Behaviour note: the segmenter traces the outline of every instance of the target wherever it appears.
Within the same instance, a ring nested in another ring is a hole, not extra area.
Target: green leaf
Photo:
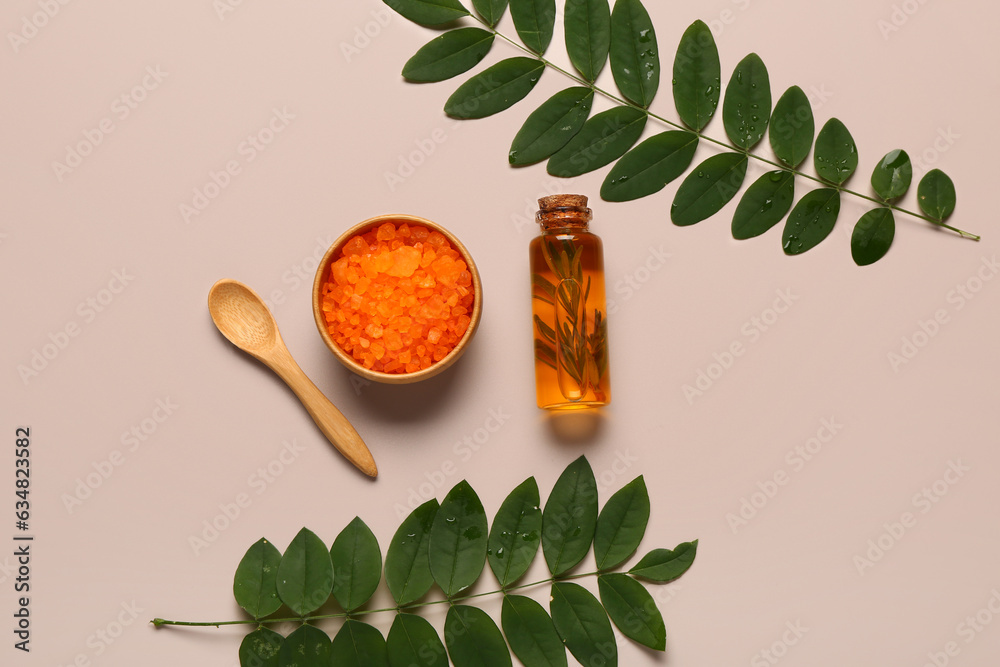
[[[473,0],[473,5],[481,17],[492,27],[498,23],[507,9],[508,0]]]
[[[285,640],[283,636],[265,627],[261,627],[245,636],[239,649],[239,658],[241,667],[281,667],[279,660],[280,649]]]
[[[455,667],[510,667],[512,663],[508,649],[501,632],[489,615],[479,608],[465,605],[452,605],[448,611],[445,623],[444,634],[449,654]]]
[[[507,109],[525,97],[537,83],[545,67],[544,63],[533,58],[523,57],[513,57],[499,62],[471,78],[460,86],[445,103],[445,112],[455,118],[464,119],[483,118]]]
[[[591,111],[594,95],[593,90],[587,87],[572,87],[557,93],[530,114],[513,140],[509,153],[509,162],[513,165],[522,165],[531,164],[547,158],[563,147],[580,131]]]
[[[531,50],[539,54],[543,54],[549,45],[553,35],[556,13],[556,7],[555,0],[510,0],[510,9],[515,28],[522,42]]]
[[[504,500],[493,522],[488,543],[488,557],[490,566],[502,587],[506,587],[519,579],[527,571],[537,552],[541,537],[542,517],[538,487],[534,477],[529,477]]]
[[[338,536],[332,546],[330,553],[334,568],[334,578],[333,595],[345,611],[354,611],[366,603],[374,593],[381,579],[382,562],[380,549],[376,538],[370,529],[360,518],[356,517]]]
[[[886,255],[894,239],[895,227],[893,212],[888,208],[878,208],[865,213],[855,227],[852,235],[851,244],[852,257],[858,266],[864,266],[872,264]]]
[[[671,219],[675,225],[686,226],[695,224],[719,212],[736,194],[742,185],[748,166],[748,157],[741,153],[722,153],[706,159],[688,175],[677,190],[671,209]]]
[[[783,231],[782,241],[785,254],[796,255],[806,252],[817,245],[827,237],[833,229],[839,214],[841,201],[839,191],[833,188],[820,188],[807,193],[795,206],[790,214]]]
[[[595,476],[586,457],[581,456],[568,466],[557,481],[545,505],[543,512],[542,546],[545,559],[551,573],[556,577],[564,574],[581,562],[589,550],[595,533],[598,514],[598,495]]]
[[[617,663],[617,644],[607,612],[597,599],[585,588],[569,582],[554,582],[551,589],[551,615],[557,631],[572,654],[585,667],[615,667]]]
[[[326,633],[310,625],[302,625],[288,636],[280,647],[278,658],[278,664],[282,667],[327,667],[331,664],[331,641]]]
[[[533,319],[542,337],[552,344],[556,344],[556,335],[554,329],[544,322],[538,315],[534,315]],[[494,523],[494,530],[496,526],[496,520]],[[490,548],[492,554],[492,544]]]
[[[532,287],[540,289],[551,302],[555,297],[556,288],[555,285],[539,274],[536,273],[532,275]]]
[[[831,118],[820,131],[817,137],[814,158],[817,174],[822,178],[835,185],[841,185],[853,174],[858,165],[858,151],[854,140],[850,133],[841,121],[835,118]]]
[[[323,541],[310,530],[303,528],[293,539],[284,553],[278,566],[276,588],[281,599],[296,615],[303,616],[321,607],[330,596],[333,585],[333,567],[329,552]]]
[[[598,518],[594,540],[595,557],[598,569],[603,570],[615,568],[629,558],[637,549],[645,533],[650,513],[650,502],[643,476],[639,476],[617,492],[607,501]]]
[[[611,37],[611,13],[608,0],[566,0],[564,11],[564,28],[567,50],[571,63],[587,81],[595,82],[608,59]]]
[[[342,667],[388,667],[389,663],[387,655],[386,643],[378,629],[368,624],[348,618],[341,627],[332,643],[332,664]]]
[[[683,35],[678,47],[673,66],[673,93],[676,108],[681,119],[687,126],[696,131],[701,131],[708,123],[716,112],[721,92],[721,67],[718,49],[711,30],[703,21],[698,20],[691,24]]]
[[[487,518],[481,501],[468,482],[463,480],[448,493],[435,517],[430,531],[429,552],[430,568],[434,578],[446,595],[453,596],[475,583],[485,566],[488,536]]]
[[[425,25],[431,26],[442,25],[470,14],[458,0],[383,0],[387,5],[401,15],[410,20]]]
[[[769,77],[766,67],[758,55],[752,52],[738,64],[727,87],[723,108],[723,122],[727,134],[734,145],[748,151],[763,138],[767,128],[771,111],[771,97]]]
[[[903,196],[908,190],[912,181],[913,169],[909,156],[905,151],[896,149],[886,154],[876,167],[872,175],[871,182],[876,194],[884,200],[889,201]]]
[[[664,549],[657,549],[644,556],[636,566],[629,570],[629,574],[651,581],[659,583],[664,583],[672,581],[683,575],[692,565],[696,556],[698,540],[691,542],[682,543],[672,550]]]
[[[281,558],[281,552],[265,538],[262,538],[246,552],[235,573],[233,590],[237,603],[255,619],[266,617],[279,609],[282,603],[278,596],[276,587],[277,571]]]
[[[659,84],[660,68],[657,42],[654,28],[648,13],[640,0],[616,0],[612,13],[611,26],[610,62],[615,81],[619,89],[627,99],[644,108],[648,107],[654,99]]]
[[[434,627],[422,617],[411,613],[398,613],[395,617],[387,637],[386,643],[389,663],[392,667],[448,667],[449,663],[445,648]]]
[[[402,76],[413,82],[433,82],[442,81],[464,73],[479,63],[489,53],[495,38],[495,34],[478,28],[468,27],[449,31],[435,38],[422,47],[403,67]]]
[[[606,165],[624,155],[639,139],[648,117],[645,112],[628,106],[618,106],[597,114],[588,120],[580,131],[561,149],[552,156],[547,165],[548,174],[560,177],[573,177],[595,170]]]
[[[566,650],[559,635],[556,631],[552,620],[543,607],[531,598],[517,595],[507,595],[503,600],[501,619],[503,631],[513,652],[523,664],[529,667],[563,667],[567,665]]]
[[[807,95],[797,86],[791,86],[781,97],[776,104],[771,118],[769,139],[772,149],[779,160],[789,167],[796,168],[804,161],[812,147],[815,131],[815,122],[810,102]]]
[[[535,339],[535,355],[536,359],[550,366],[554,371],[557,367],[557,360],[555,351],[551,347],[540,340]]]
[[[394,619],[387,638],[387,650],[390,667],[448,667],[448,660],[445,648],[433,626],[422,617],[407,613],[398,613]]]
[[[598,582],[601,600],[610,618],[624,635],[654,650],[665,651],[666,633],[664,622],[654,600],[644,586],[625,574],[615,573],[599,575]]]
[[[956,191],[953,181],[943,172],[935,168],[927,173],[921,180],[918,186],[918,203],[923,213],[934,220],[941,222],[948,218],[953,212],[956,206]]]
[[[437,499],[432,499],[416,508],[402,523],[392,538],[386,554],[385,571],[386,582],[395,601],[400,606],[409,604],[423,597],[434,583],[429,564],[428,550],[431,528],[439,507]]]
[[[794,200],[795,175],[782,169],[766,173],[749,187],[738,205],[732,223],[732,234],[735,239],[744,240],[758,236],[769,230],[784,218],[791,208]]]
[[[685,131],[666,131],[645,140],[627,153],[617,162],[606,177],[601,189],[601,196],[604,200],[617,202],[634,200],[657,192],[684,173],[693,160],[699,140],[696,135]]]

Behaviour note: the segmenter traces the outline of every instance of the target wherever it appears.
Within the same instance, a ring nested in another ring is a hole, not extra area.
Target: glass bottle
[[[593,212],[587,207],[588,197],[580,195],[553,195],[540,199],[536,219],[541,227],[541,234],[530,242],[530,258],[537,403],[540,408],[553,409],[595,407],[607,405],[611,398],[610,390],[603,246],[599,237],[588,231]]]

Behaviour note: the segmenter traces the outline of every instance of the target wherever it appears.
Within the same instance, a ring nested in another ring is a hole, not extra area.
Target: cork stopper
[[[588,197],[583,195],[565,194],[557,194],[544,197],[538,200],[539,208],[543,211],[559,208],[587,208],[588,201]]]
[[[588,197],[583,195],[567,194],[555,194],[538,199],[539,209],[535,220],[546,230],[568,227],[573,227],[586,229],[592,219],[592,210],[587,207]]]

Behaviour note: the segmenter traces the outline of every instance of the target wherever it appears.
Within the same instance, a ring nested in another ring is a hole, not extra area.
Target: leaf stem
[[[961,237],[977,241],[981,240],[980,236],[955,227],[935,219],[838,185],[831,184],[817,177],[775,162],[755,153],[732,145],[651,112],[648,108],[642,107],[627,100],[619,97],[599,87],[595,83],[582,78],[551,62],[542,55],[531,50],[500,32],[474,14],[469,17],[481,24],[485,29],[546,66],[555,70],[577,83],[590,89],[617,104],[631,107],[668,126],[694,134],[700,139],[726,149],[742,153],[748,157],[828,187],[833,187],[839,191],[877,204],[959,234]]]
[[[236,625],[255,624],[264,622],[251,619],[246,620],[211,622],[197,622],[175,621],[159,618],[155,618],[150,621],[154,626],[159,627],[164,625],[196,627],[219,627],[225,625]],[[279,622],[289,620],[302,620],[300,619],[274,619],[267,622]]]
[[[551,577],[538,581],[504,588],[496,590],[437,600],[433,600],[394,607],[300,617],[250,619],[230,621],[200,622],[175,621],[157,618],[150,621],[154,626],[217,627],[233,625],[259,625],[289,622],[308,622],[320,620],[356,617],[380,613],[399,612],[442,604],[454,604],[473,599],[508,593],[559,581],[568,581],[602,574],[603,570],[591,572]]]

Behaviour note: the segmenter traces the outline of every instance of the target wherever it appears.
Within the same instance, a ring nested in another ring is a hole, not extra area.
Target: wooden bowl
[[[433,377],[448,368],[460,358],[475,334],[481,320],[483,292],[479,272],[467,248],[450,232],[438,224],[416,216],[401,214],[388,214],[374,217],[357,224],[346,231],[331,245],[318,266],[314,281],[312,300],[314,318],[321,337],[327,346],[344,366],[366,379],[387,384],[407,384]],[[471,321],[465,333],[453,349],[444,358],[425,369],[403,374],[387,373],[368,369],[349,354],[330,336],[322,309],[322,287],[329,278],[331,264],[339,258],[344,244],[354,236],[365,233],[387,222],[392,222],[397,224],[422,225],[445,236],[465,262],[471,275],[474,298],[473,309],[469,316]]]

